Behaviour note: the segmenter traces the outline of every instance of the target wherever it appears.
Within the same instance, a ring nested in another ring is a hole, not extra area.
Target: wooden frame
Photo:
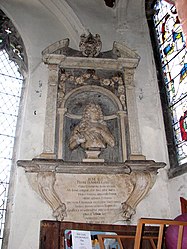
[[[187,221],[179,221],[164,219],[149,219],[143,218],[139,220],[136,231],[136,235],[135,236],[131,236],[111,235],[98,235],[99,243],[101,249],[105,249],[104,244],[104,239],[108,238],[117,240],[120,248],[121,249],[126,248],[123,245],[122,241],[124,241],[124,239],[130,239],[134,240],[134,245],[133,249],[140,249],[142,244],[143,240],[147,240],[151,242],[150,243],[153,249],[160,249],[165,248],[164,245],[165,231],[165,227],[169,225],[170,226],[179,226],[178,237],[177,244],[177,248],[175,249],[181,249],[182,247],[182,243],[184,226],[187,226]],[[145,225],[158,225],[159,229],[159,231],[157,236],[145,236],[144,233]],[[142,248],[144,248],[143,245]]]
[[[170,225],[170,226],[172,225],[179,226],[178,239],[177,245],[177,249],[181,249],[182,245],[183,233],[184,226],[187,226],[187,222],[181,221],[170,220],[164,219],[147,219],[143,218],[139,220],[137,227],[135,240],[134,249],[139,249],[140,247],[143,231],[144,224],[145,225],[159,225],[159,230],[157,246],[156,248],[159,249],[163,248],[163,243],[164,235],[164,230],[165,226]]]
[[[98,236],[98,237],[100,248],[101,249],[105,249],[104,244],[104,239],[116,239],[119,245],[120,249],[121,249],[125,248],[123,246],[123,242],[126,240],[131,240],[135,241],[136,236],[128,235],[124,236],[126,235],[106,235],[100,234],[96,236]],[[148,240],[153,249],[156,249],[156,246],[154,240],[157,240],[158,237],[156,236],[143,236],[142,239],[144,240]]]

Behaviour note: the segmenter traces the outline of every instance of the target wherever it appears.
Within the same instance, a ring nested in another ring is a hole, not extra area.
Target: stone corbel
[[[63,203],[62,203],[57,194],[54,188],[54,185],[56,181],[55,173],[53,172],[39,172],[37,176],[37,183],[39,192],[42,198],[49,204],[53,211],[53,215],[58,221],[62,221],[66,215],[66,205]]]
[[[75,175],[77,179],[83,174],[85,175],[85,179],[88,179],[87,174],[94,178],[100,177],[100,174],[107,179],[111,179],[119,176],[119,178],[124,176],[123,181],[124,185],[122,186],[120,191],[118,188],[118,182],[115,183],[115,187],[119,193],[123,193],[123,189],[128,188],[128,193],[122,194],[119,200],[119,206],[121,202],[120,213],[120,217],[122,217],[124,221],[128,221],[135,214],[137,205],[143,200],[153,186],[157,175],[157,170],[164,167],[166,163],[151,161],[153,160],[128,160],[123,163],[79,163],[71,162],[67,163],[62,160],[40,159],[34,159],[32,160],[18,161],[18,166],[24,167],[30,184],[35,191],[42,197],[53,210],[53,216],[60,221],[65,220],[69,213],[69,205],[63,194],[67,191],[65,186],[67,186],[66,175],[72,174],[73,179]],[[113,222],[116,220],[107,220],[107,222]],[[71,180],[68,184],[71,186]],[[80,216],[78,212],[76,216]],[[82,221],[86,222],[83,218]]]
[[[125,220],[130,220],[132,215],[133,215],[137,212],[135,211],[137,206],[140,202],[146,195],[152,187],[155,182],[156,178],[156,174],[153,173],[148,171],[142,172],[134,171],[136,172],[132,172],[130,176],[130,181],[133,186],[133,190],[126,201],[122,203],[122,208],[123,212],[122,216],[124,219]]]

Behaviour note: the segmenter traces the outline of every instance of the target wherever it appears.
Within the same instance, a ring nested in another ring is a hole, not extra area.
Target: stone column
[[[56,158],[55,149],[55,136],[56,116],[56,105],[57,97],[58,77],[58,65],[57,65],[52,64],[48,65],[49,72],[48,83],[48,88],[46,106],[45,122],[44,133],[43,149],[43,153],[39,156],[45,158],[54,159]]]
[[[124,75],[126,90],[126,96],[128,115],[129,130],[130,140],[130,160],[145,160],[145,156],[142,155],[141,143],[139,131],[138,114],[137,109],[135,92],[134,77],[134,69],[126,68],[125,67]]]
[[[119,111],[118,113],[120,120],[121,137],[122,151],[123,162],[125,162],[127,159],[127,143],[126,132],[127,134],[125,123],[126,111]]]
[[[59,108],[58,111],[58,118],[59,124],[58,139],[58,159],[62,159],[63,157],[63,137],[64,121],[64,116],[67,110],[66,108]]]

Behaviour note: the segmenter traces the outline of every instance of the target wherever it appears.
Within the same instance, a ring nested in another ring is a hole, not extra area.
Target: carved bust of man
[[[112,134],[109,130],[104,119],[103,114],[101,108],[98,104],[90,103],[84,109],[82,118],[80,122],[74,129],[71,135],[70,140],[69,146],[72,150],[80,146],[84,149],[89,150],[97,150],[108,147],[106,146],[108,145],[112,147],[113,147],[115,143],[114,138]]]

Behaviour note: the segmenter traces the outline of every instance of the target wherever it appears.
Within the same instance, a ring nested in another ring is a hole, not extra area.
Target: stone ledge
[[[22,167],[25,168],[26,173],[27,172],[54,172],[59,173],[82,174],[129,174],[133,171],[155,171],[155,174],[156,173],[158,169],[165,167],[166,164],[162,162],[156,162],[152,160],[128,160],[124,162],[116,162],[111,163],[103,162],[100,163],[96,162],[66,162],[60,159],[39,159],[35,158],[31,160],[18,160],[17,165]]]

